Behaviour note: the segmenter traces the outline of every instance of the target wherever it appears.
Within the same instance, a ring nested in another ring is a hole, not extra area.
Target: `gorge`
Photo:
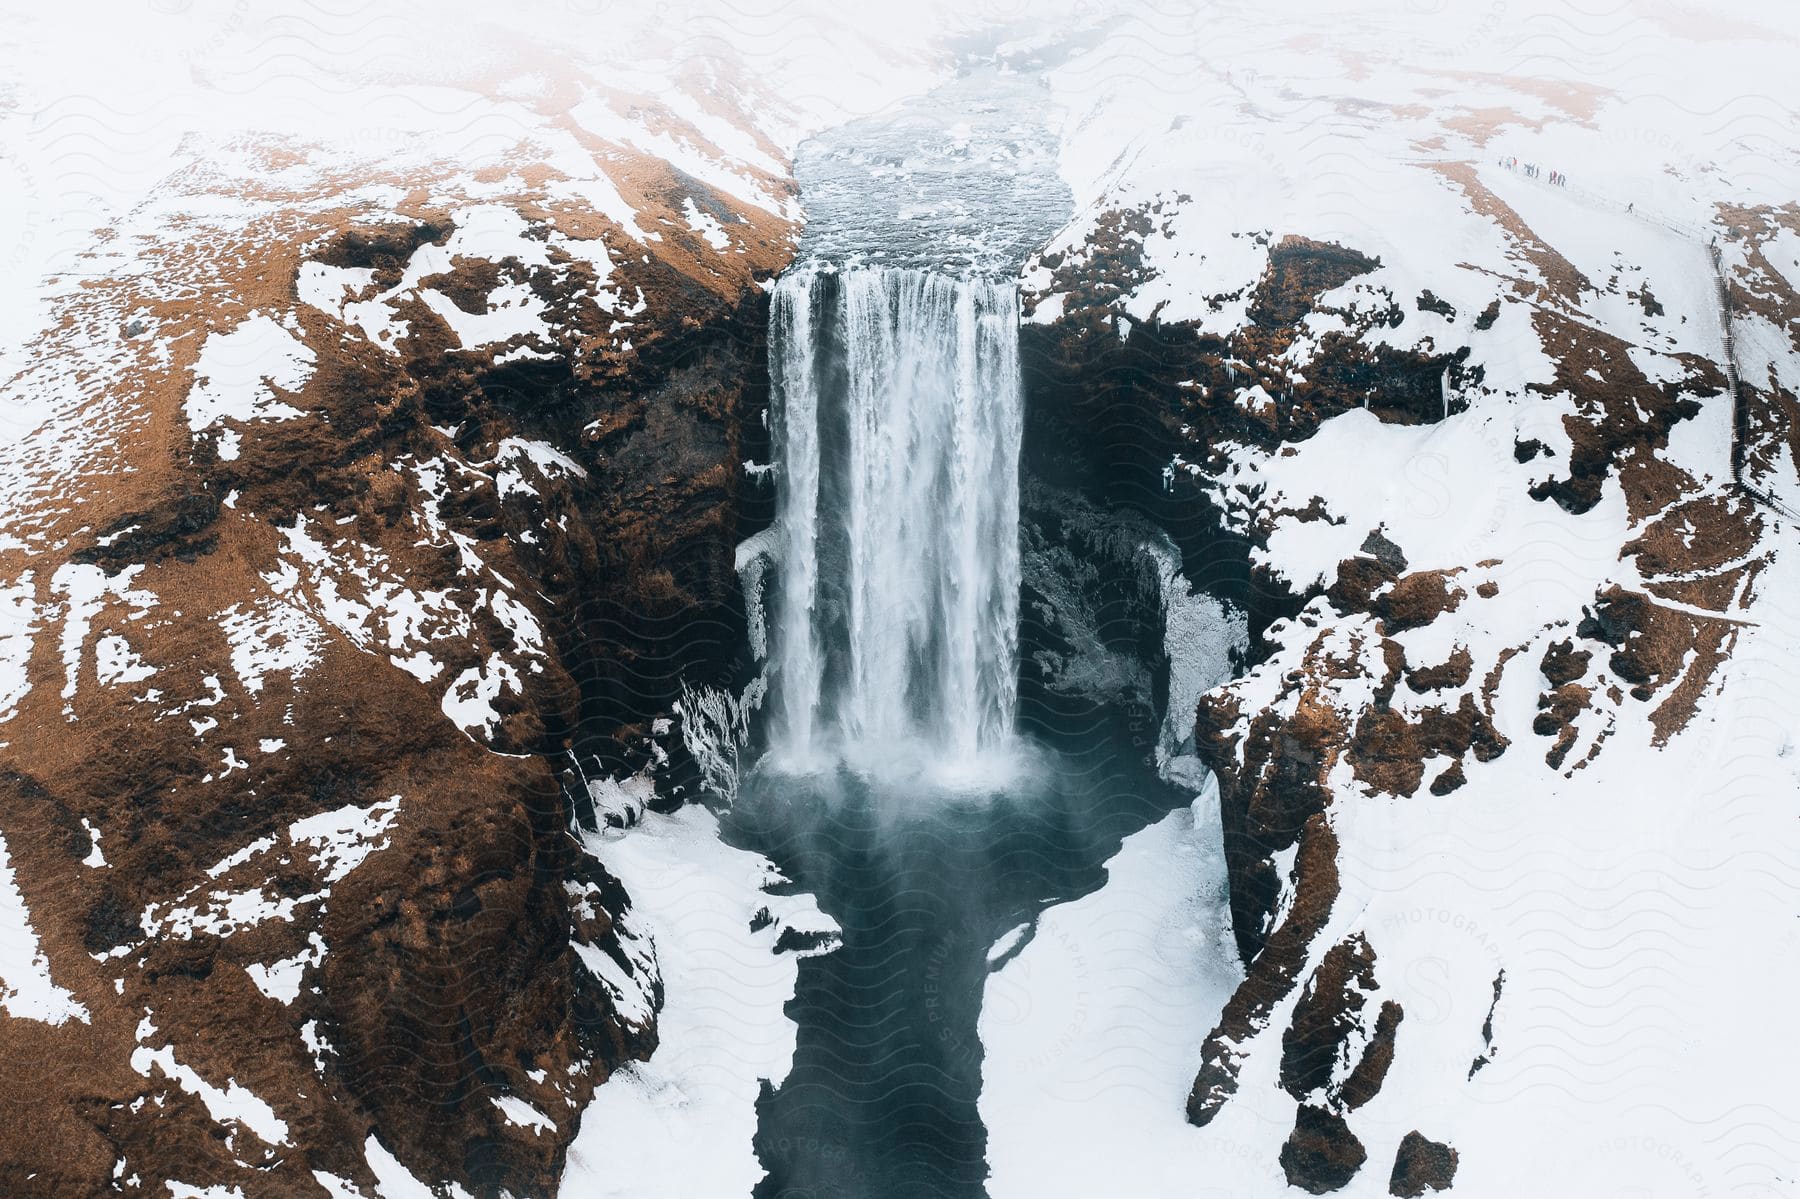
[[[1075,707],[1058,711],[1041,687],[1019,704],[1020,653],[1046,649],[1042,623],[1022,629],[1021,459],[1025,425],[1017,273],[1024,256],[1054,229],[1060,186],[1033,166],[1047,135],[1034,121],[1030,85],[975,74],[869,123],[833,131],[802,148],[797,168],[810,217],[799,262],[772,289],[769,343],[776,513],[774,560],[756,575],[770,616],[766,755],[750,770],[723,824],[728,839],[767,854],[842,930],[827,952],[801,962],[792,1012],[799,1025],[792,1073],[762,1094],[756,1148],[767,1173],[757,1195],[984,1195],[986,1133],[977,1110],[984,1058],[977,1026],[987,977],[1030,942],[1041,910],[1095,890],[1122,839],[1194,797],[1156,777],[1152,742],[1127,734],[1128,719],[1160,720],[1148,687],[1135,714],[1103,691],[1068,690]],[[1096,643],[1120,638],[1085,585],[1104,578],[1134,635],[1114,650],[1168,692],[1162,588],[1149,573],[1149,528],[1121,537],[1120,562],[1077,559],[1083,578],[1058,577],[1035,555],[1033,596],[1057,595]]]
[[[1784,138],[1800,24],[1767,5],[1705,0],[1572,14],[1566,5],[988,3],[877,7],[442,1],[431,12],[195,2],[22,11],[0,54],[0,717],[0,1182],[5,1194],[401,1199],[803,1197],[1791,1195],[1796,1047],[1775,1034],[1797,989],[1800,562],[1800,161]]]

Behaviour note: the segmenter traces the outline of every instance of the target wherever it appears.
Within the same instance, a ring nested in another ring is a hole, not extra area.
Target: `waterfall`
[[[774,612],[775,753],[794,763],[836,758],[885,764],[912,748],[941,765],[966,766],[1009,740],[1015,708],[1018,592],[1018,457],[1022,423],[1017,334],[1017,294],[1013,283],[916,269],[803,267],[783,275],[773,291],[770,328],[775,446],[781,487],[778,511],[779,582]]]

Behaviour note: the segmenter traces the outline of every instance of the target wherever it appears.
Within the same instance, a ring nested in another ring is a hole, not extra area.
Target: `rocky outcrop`
[[[1367,1151],[1339,1114],[1311,1106],[1297,1108],[1294,1128],[1280,1151],[1279,1160],[1290,1186],[1315,1194],[1326,1194],[1346,1186],[1367,1159]]]
[[[1383,1001],[1372,1016],[1364,1013],[1370,996],[1376,992],[1375,952],[1365,937],[1358,933],[1329,949],[1305,986],[1282,1038],[1281,1086],[1299,1101],[1313,1100],[1343,1110],[1356,1110],[1377,1094],[1393,1060],[1394,1038],[1405,1012],[1396,1001]]]
[[[1399,1004],[1388,999],[1371,1017],[1364,1009],[1375,990],[1375,953],[1365,938],[1358,934],[1331,947],[1308,980],[1282,1036],[1280,1086],[1299,1103],[1294,1128],[1279,1156],[1289,1184],[1318,1195],[1346,1186],[1367,1158],[1367,1152],[1344,1118],[1378,1094],[1393,1059],[1396,1033],[1404,1014]]]
[[[1414,1129],[1408,1132],[1398,1148],[1390,1180],[1389,1194],[1407,1199],[1413,1199],[1431,1192],[1449,1190],[1454,1180],[1458,1162],[1457,1150],[1447,1144],[1430,1140]]]
[[[1306,823],[1295,854],[1293,901],[1279,925],[1249,965],[1244,982],[1236,989],[1203,1047],[1203,1061],[1187,1103],[1188,1120],[1198,1125],[1206,1125],[1238,1089],[1240,1072],[1251,1040],[1268,1027],[1276,1008],[1291,993],[1303,971],[1311,944],[1328,922],[1338,894],[1337,841],[1323,814],[1315,814]]]
[[[1777,265],[1775,246],[1800,232],[1800,203],[1780,205],[1720,204],[1719,219],[1728,232],[1718,246],[1729,312],[1740,338],[1747,337],[1766,346],[1800,348],[1800,302],[1790,274]],[[1766,349],[1756,351],[1749,362],[1740,362],[1735,453],[1743,482],[1756,492],[1773,499],[1791,513],[1800,509],[1800,489],[1793,477],[1792,464],[1800,460],[1796,429],[1800,427],[1800,400],[1791,381],[1784,382],[1776,354]]]

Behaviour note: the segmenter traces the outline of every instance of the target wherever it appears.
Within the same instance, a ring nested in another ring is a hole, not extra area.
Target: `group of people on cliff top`
[[[1499,165],[1508,170],[1521,171],[1529,178],[1545,178],[1551,185],[1567,187],[1568,177],[1564,174],[1554,170],[1546,170],[1533,163],[1522,164],[1515,156],[1499,159]]]

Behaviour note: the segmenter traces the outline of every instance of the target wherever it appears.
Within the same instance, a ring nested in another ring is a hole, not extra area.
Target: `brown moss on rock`
[[[1403,567],[1377,556],[1358,555],[1340,562],[1336,577],[1326,593],[1336,607],[1346,614],[1365,612],[1379,616],[1388,635],[1431,624],[1439,615],[1455,610],[1467,596],[1465,591],[1450,582],[1462,569],[1421,571],[1401,574]]]
[[[1359,276],[1380,268],[1381,263],[1351,248],[1290,234],[1269,248],[1267,268],[1254,293],[1248,314],[1254,323],[1269,328],[1294,328],[1315,308],[1320,297]]]
[[[550,314],[533,347],[552,359],[495,363],[505,346],[466,350],[426,304],[406,303],[407,330],[389,347],[296,298],[295,275],[304,259],[376,272],[360,299],[396,283],[419,246],[448,239],[450,224],[407,204],[407,219],[365,225],[308,198],[244,243],[173,247],[174,264],[219,272],[222,305],[148,303],[172,355],[153,386],[119,390],[133,439],[108,448],[129,470],[68,480],[72,503],[41,572],[46,581],[61,560],[133,573],[130,587],[154,598],[140,620],[109,598],[94,613],[67,702],[56,635],[36,637],[0,794],[0,826],[53,976],[89,1009],[89,1024],[5,1020],[10,1046],[45,1064],[0,1086],[0,1122],[8,1127],[0,1190],[20,1196],[101,1194],[123,1176],[269,1194],[313,1194],[319,1169],[376,1191],[361,1149],[371,1135],[419,1178],[484,1194],[552,1194],[579,1109],[616,1066],[655,1046],[654,1012],[622,1010],[570,946],[574,936],[641,977],[653,1010],[661,991],[620,941],[630,900],[568,833],[579,789],[559,776],[569,752],[624,763],[627,731],[666,711],[680,674],[731,671],[743,640],[732,560],[739,514],[758,505],[741,465],[759,442],[764,294],[746,286],[750,260],[773,262],[765,244],[700,280],[661,260],[615,263],[612,285],[644,296],[630,354],[599,344],[612,320],[591,303],[592,272],[460,259],[429,283],[465,311],[480,311],[500,281],[525,281]],[[254,308],[276,313],[317,356],[305,385],[278,398],[299,415],[233,424],[237,454],[222,459],[213,432],[191,437],[182,409],[195,347]],[[288,1144],[268,1147],[242,1122],[221,1121],[165,1074],[131,1067],[138,1046],[170,1051],[213,1086],[236,1079],[288,1124]],[[255,677],[238,667],[224,623],[277,612],[308,651]],[[296,823],[345,810],[383,811],[352,869],[332,878],[332,854],[296,837]],[[442,702],[454,679],[499,657],[519,675],[492,700],[495,725],[457,727]],[[116,636],[155,671],[143,685],[98,678],[92,645]],[[431,612],[401,633],[377,621],[381,588],[427,595]],[[316,541],[334,572],[338,621],[321,611],[313,562],[282,541],[291,529]],[[174,914],[209,904],[215,892],[286,913],[221,922]],[[518,441],[546,442],[575,466],[558,470],[498,458]],[[511,1125],[492,1100],[517,1094],[552,1120],[542,1132]],[[264,967],[298,960],[299,992],[285,1002],[258,986]],[[93,848],[98,829],[106,866],[83,865]]]
[[[573,1115],[555,1087],[531,1082],[520,1063],[531,1062],[557,1079],[579,1078],[578,1099],[629,1058],[646,1058],[656,1045],[654,1025],[638,1026],[617,1013],[569,945],[572,922],[563,882],[548,888],[542,880],[561,878],[599,892],[610,883],[596,865],[575,861],[572,841],[532,828],[558,788],[540,763],[536,785],[499,804],[479,786],[448,786],[431,825],[405,827],[391,848],[339,884],[324,931],[326,943],[358,948],[358,952],[326,955],[320,1028],[337,1051],[338,1076],[407,1160],[422,1164],[451,1162],[484,1193],[548,1194],[560,1172],[562,1143],[573,1131]],[[484,1099],[519,1092],[558,1123],[559,1137],[515,1138],[502,1114]],[[618,891],[605,926],[586,931],[604,946],[611,922],[629,906]]]
[[[373,283],[376,289],[385,290],[399,282],[412,255],[425,244],[443,245],[454,231],[454,223],[446,218],[428,220],[388,221],[351,225],[312,250],[310,256],[331,266],[352,269],[371,269],[374,273]]]
[[[1459,789],[1468,782],[1461,760],[1451,762],[1431,783],[1429,790],[1432,795],[1441,797],[1450,794]]]
[[[1251,962],[1263,948],[1267,925],[1282,885],[1269,855],[1293,845],[1311,818],[1325,809],[1329,794],[1324,783],[1344,743],[1345,730],[1338,713],[1315,684],[1300,694],[1292,716],[1282,720],[1264,712],[1253,719],[1243,745],[1246,767],[1239,768],[1231,729],[1237,718],[1235,703],[1222,697],[1204,698],[1197,714],[1197,745],[1203,760],[1215,769],[1221,785],[1221,810],[1234,930],[1242,961]]]
[[[1461,688],[1467,684],[1471,676],[1474,659],[1466,646],[1458,646],[1446,661],[1436,666],[1416,668],[1405,675],[1408,688],[1419,694],[1434,691]]]
[[[1702,411],[1696,394],[1722,390],[1726,379],[1716,364],[1696,356],[1683,356],[1690,378],[1652,383],[1632,362],[1625,342],[1548,309],[1537,309],[1532,319],[1544,344],[1555,348],[1555,383],[1528,385],[1542,394],[1573,396],[1577,411],[1562,421],[1571,444],[1566,475],[1541,481],[1530,488],[1532,499],[1555,502],[1572,513],[1585,513],[1599,502],[1605,482],[1614,476],[1621,482],[1632,520],[1645,520],[1694,483],[1686,474],[1670,464],[1664,454],[1672,427]]]
[[[1576,649],[1572,641],[1566,638],[1548,646],[1541,660],[1540,669],[1552,687],[1560,687],[1584,677],[1587,672],[1591,656],[1589,651]]]
[[[1289,1185],[1314,1195],[1327,1194],[1341,1189],[1351,1181],[1367,1159],[1367,1151],[1339,1113],[1303,1104],[1297,1110],[1294,1128],[1281,1149],[1279,1159]]]
[[[1458,1152],[1448,1144],[1430,1140],[1415,1129],[1407,1133],[1398,1147],[1389,1185],[1389,1193],[1402,1199],[1417,1199],[1429,1192],[1449,1190],[1453,1183],[1458,1165]]]
[[[1337,575],[1326,594],[1339,609],[1346,613],[1375,611],[1377,604],[1377,596],[1385,589],[1392,586],[1400,576],[1396,567],[1373,556],[1357,556],[1340,562]]]
[[[150,563],[171,556],[186,562],[213,549],[218,542],[215,527],[221,510],[218,495],[195,489],[170,498],[164,505],[116,518],[88,544],[71,552],[70,561],[97,565],[112,574],[130,565]]]
[[[1666,697],[1650,712],[1659,745],[1686,726],[1714,675],[1737,641],[1737,622],[1723,614],[1713,617],[1656,603],[1652,598],[1614,585],[1601,593],[1578,628],[1578,635],[1613,648],[1607,659],[1607,670],[1630,687],[1632,697],[1647,702],[1666,690]]]
[[[1503,753],[1509,743],[1494,725],[1492,713],[1476,704],[1474,695],[1464,693],[1454,708],[1432,707],[1412,716],[1381,706],[1368,711],[1357,724],[1355,734],[1344,751],[1358,781],[1388,795],[1407,796],[1417,792],[1427,761],[1438,757],[1459,760],[1467,752],[1480,761],[1489,761]]]
[[[1439,570],[1414,572],[1398,579],[1381,599],[1375,611],[1383,618],[1385,630],[1390,634],[1430,624],[1441,614],[1455,610],[1466,597],[1466,592],[1450,584],[1449,579],[1461,570]]]
[[[1203,1060],[1187,1101],[1189,1122],[1204,1127],[1236,1091],[1246,1043],[1267,1024],[1274,1007],[1291,992],[1306,962],[1311,944],[1328,921],[1338,893],[1337,839],[1323,813],[1310,817],[1299,840],[1294,869],[1294,898],[1286,916],[1249,965],[1246,976],[1228,1000],[1216,1026],[1203,1045]]]
[[[1279,1079],[1283,1089],[1300,1102],[1322,1104],[1336,1110],[1355,1110],[1377,1094],[1393,1059],[1395,1035],[1404,1013],[1399,1003],[1383,1001],[1371,1023],[1364,1013],[1369,998],[1376,990],[1376,952],[1363,935],[1355,933],[1328,950],[1308,980],[1283,1036]],[[1354,1064],[1340,1080],[1337,1076],[1340,1064],[1348,1060],[1354,1049],[1360,1051]]]
[[[1378,1094],[1394,1058],[1396,1033],[1404,1015],[1402,1006],[1394,1001],[1384,1001],[1377,1012],[1375,1024],[1361,1058],[1344,1081],[1339,1091],[1339,1097],[1345,1109],[1354,1110],[1364,1105]]]

